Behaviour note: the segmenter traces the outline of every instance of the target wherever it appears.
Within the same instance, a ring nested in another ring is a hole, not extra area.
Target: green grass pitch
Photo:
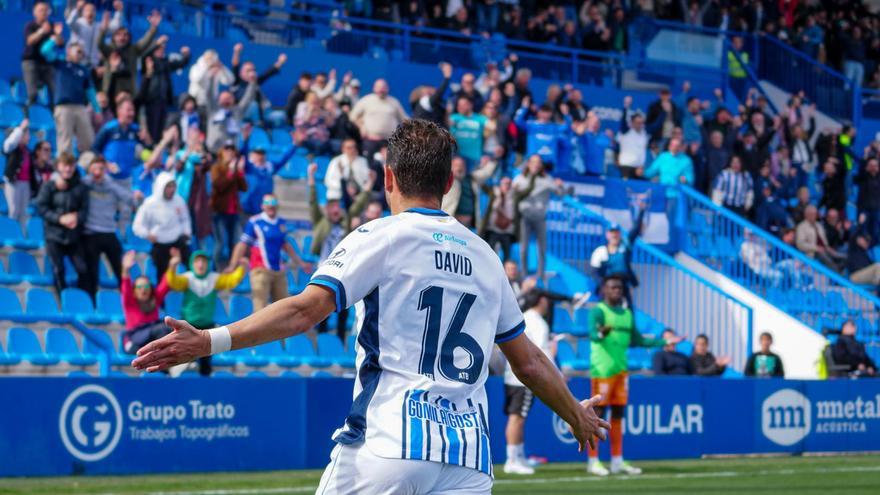
[[[880,494],[880,456],[837,456],[833,457],[782,457],[644,462],[634,463],[645,470],[642,476],[616,476],[600,479],[586,475],[583,464],[552,464],[540,467],[534,476],[518,477],[504,475],[500,465],[496,466],[497,478],[493,494],[639,494],[757,494]],[[29,478],[0,478],[0,494],[89,494],[222,495],[293,494],[314,493],[321,471],[285,471],[281,472],[229,473],[97,477]]]

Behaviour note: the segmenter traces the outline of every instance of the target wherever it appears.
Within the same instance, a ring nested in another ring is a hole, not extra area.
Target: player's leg
[[[611,398],[611,423],[612,429],[609,436],[612,457],[611,460],[611,472],[614,474],[627,474],[634,475],[641,474],[641,469],[635,467],[624,461],[623,454],[623,423],[625,414],[625,410],[628,400],[628,376],[624,373],[615,377],[616,383]]]
[[[604,419],[608,405],[610,407],[611,379],[605,378],[595,378],[591,380],[591,395],[598,394],[602,396],[602,400],[595,408],[597,416]],[[588,459],[587,472],[599,476],[608,476],[609,472],[600,462],[598,448],[594,449],[588,446]]]
[[[337,445],[331,454],[331,459],[322,476],[315,495],[352,495],[368,493],[378,495],[413,495],[429,493],[441,477],[442,463],[418,460],[382,458],[374,455],[363,443],[357,446],[345,445]]]
[[[508,416],[508,420],[505,432],[507,447],[507,457],[504,468],[504,472],[510,474],[533,474],[535,470],[526,464],[524,452],[524,429],[525,419],[531,406],[531,394],[526,387],[519,386],[505,385],[505,411]]]

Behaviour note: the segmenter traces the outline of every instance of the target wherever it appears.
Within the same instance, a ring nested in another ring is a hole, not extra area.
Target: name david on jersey
[[[435,269],[467,276],[471,276],[472,272],[472,264],[470,259],[464,255],[436,250],[434,252]]]

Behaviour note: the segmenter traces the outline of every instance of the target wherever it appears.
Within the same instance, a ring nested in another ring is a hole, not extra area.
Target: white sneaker
[[[514,461],[507,461],[504,466],[503,472],[507,474],[526,475],[533,475],[535,471],[533,468],[522,463]]]
[[[642,470],[624,461],[617,465],[612,464],[611,468],[611,472],[614,474],[639,475],[642,474]]]
[[[588,463],[587,470],[588,473],[596,476],[603,477],[608,477],[609,473],[608,469],[604,467],[604,465],[600,462],[593,463]]]

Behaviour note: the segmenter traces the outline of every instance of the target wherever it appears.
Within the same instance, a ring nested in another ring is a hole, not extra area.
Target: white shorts
[[[339,444],[332,450],[330,462],[323,473],[316,495],[491,495],[493,479],[483,472],[461,466],[421,460],[385,458],[375,455],[362,443],[356,446]]]

